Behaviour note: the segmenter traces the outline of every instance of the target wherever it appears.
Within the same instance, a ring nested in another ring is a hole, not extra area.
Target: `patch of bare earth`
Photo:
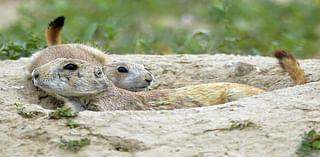
[[[303,133],[311,129],[320,127],[320,84],[314,81],[319,81],[320,62],[316,60],[304,60],[300,62],[309,83],[305,85],[289,87],[293,86],[289,76],[282,71],[274,58],[264,57],[221,55],[174,55],[170,56],[124,55],[110,55],[114,60],[131,61],[143,63],[153,72],[157,80],[153,88],[174,88],[194,84],[223,81],[244,83],[263,88],[269,91],[263,94],[216,106],[166,111],[132,111],[98,112],[84,111],[75,119],[82,127],[71,129],[65,126],[65,120],[49,120],[46,115],[49,111],[44,109],[37,105],[37,96],[27,80],[23,79],[23,67],[28,59],[0,61],[0,67],[0,152],[1,156],[62,156],[124,156],[181,156],[185,157],[222,156],[244,156],[248,157],[263,156],[282,157],[293,156],[302,139]],[[59,147],[61,139],[80,139],[87,138],[91,141],[89,145],[84,147],[78,152],[65,150]],[[17,113],[16,101],[28,111],[42,112],[33,118],[25,118]]]

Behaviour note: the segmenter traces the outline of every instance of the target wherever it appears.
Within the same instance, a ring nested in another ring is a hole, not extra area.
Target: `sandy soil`
[[[42,108],[38,105],[32,103],[36,101],[37,96],[27,85],[26,81],[23,77],[23,66],[26,62],[27,58],[16,61],[0,61],[0,104],[2,108],[0,112],[0,156],[59,156],[63,154],[67,156],[185,156],[195,157],[212,156],[228,156],[232,157],[245,156],[295,156],[295,152],[300,143],[303,133],[313,128],[319,128],[320,124],[319,100],[320,92],[320,85],[315,81],[319,80],[320,62],[316,60],[304,60],[300,62],[306,74],[309,83],[305,85],[292,87],[292,82],[287,74],[282,72],[275,59],[266,57],[215,55],[211,56],[207,55],[155,56],[140,56],[136,55],[126,56],[113,55],[114,60],[133,61],[146,64],[158,79],[153,88],[173,88],[193,84],[212,82],[227,81],[245,83],[260,87],[271,91],[260,95],[242,99],[238,101],[216,106],[168,111],[150,111],[82,112],[75,120],[81,124],[80,128],[70,129],[65,126],[65,120],[49,120],[46,115],[49,111]],[[92,143],[76,153],[59,148],[60,139],[78,139],[88,137]],[[29,111],[39,111],[39,116],[31,119],[21,117],[17,112],[16,102],[20,103]],[[241,129],[228,130],[234,124],[240,124],[246,126]]]

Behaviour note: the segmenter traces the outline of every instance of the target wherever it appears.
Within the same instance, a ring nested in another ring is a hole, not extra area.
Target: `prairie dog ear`
[[[117,76],[113,76],[116,75],[112,72],[114,67],[115,66],[109,65],[103,65],[102,67],[101,65],[100,71],[102,71],[102,74],[101,74],[103,77],[106,83],[109,85],[111,84],[114,85],[114,81],[113,78]],[[95,75],[97,75],[96,73]],[[111,75],[111,79],[110,77]]]
[[[108,85],[109,87],[110,85],[109,81],[110,82],[106,76],[103,70],[103,67],[97,66],[99,67],[95,67],[92,72],[93,72],[93,74],[95,78],[96,82],[95,84],[101,84],[101,87],[98,88],[101,88],[102,90],[107,89]]]
[[[99,67],[98,67],[94,69],[94,74],[96,78],[103,78],[105,74],[104,75],[103,68]]]

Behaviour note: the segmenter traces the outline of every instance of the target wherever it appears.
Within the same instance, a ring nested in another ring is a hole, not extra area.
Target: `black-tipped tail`
[[[48,24],[49,28],[51,27],[52,28],[58,28],[58,29],[63,27],[64,26],[65,18],[64,16],[60,16],[56,18]]]
[[[296,84],[305,84],[304,72],[301,68],[298,62],[295,58],[294,56],[287,52],[283,50],[278,50],[274,52],[274,57],[276,57],[278,59],[279,63],[284,70],[287,71],[295,83]]]
[[[295,61],[295,59],[292,55],[287,52],[283,50],[276,50],[274,53],[274,57],[275,57],[279,60],[286,58],[294,59]]]
[[[48,46],[60,44],[61,43],[60,38],[60,33],[64,25],[65,19],[65,17],[64,16],[60,16],[58,17],[53,20],[48,24],[48,28],[45,33]]]

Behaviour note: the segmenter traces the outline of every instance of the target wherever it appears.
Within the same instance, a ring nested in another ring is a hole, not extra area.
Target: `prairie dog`
[[[110,67],[98,66],[82,60],[74,59],[69,59],[59,58],[35,69],[32,74],[35,85],[54,96],[58,94],[58,99],[62,100],[76,111],[80,111],[85,109],[98,110],[134,110],[157,109],[170,109],[188,107],[206,106],[218,104],[236,100],[240,98],[255,95],[264,92],[262,89],[242,84],[230,83],[214,83],[188,86],[176,89],[157,90],[142,92],[132,92],[118,88],[105,76],[109,75],[103,72]]]
[[[152,83],[154,81],[153,76],[143,65],[135,63],[111,63],[107,55],[98,49],[82,44],[61,44],[60,35],[62,29],[64,25],[65,17],[61,16],[50,22],[46,31],[46,38],[48,47],[35,53],[31,57],[30,62],[26,66],[27,78],[31,80],[31,74],[34,69],[49,62],[58,58],[62,58],[77,59],[86,61],[92,64],[101,66],[106,65],[113,68],[108,69],[108,75],[115,85],[121,88],[134,91],[139,91],[147,89]]]
[[[72,59],[64,59],[60,58],[52,61],[42,66],[35,69],[32,74],[35,85],[53,95],[59,95],[58,98],[64,101],[66,105],[71,106],[74,110],[79,111],[87,109],[100,111],[103,110],[134,110],[157,109],[170,109],[192,107],[206,106],[220,104],[236,100],[240,98],[256,95],[264,92],[264,90],[251,86],[242,84],[222,82],[220,83],[213,83],[189,86],[175,89],[157,90],[142,92],[132,92],[118,88],[105,76],[109,75],[103,73],[110,67],[104,66],[98,66],[82,60]],[[287,69],[295,69],[299,71],[288,71],[293,77],[291,78],[304,78],[303,73],[298,63],[293,56],[286,55],[282,55],[279,58],[279,52],[275,52],[275,56],[278,58],[281,65]],[[295,81],[296,84],[301,84],[301,81]]]

